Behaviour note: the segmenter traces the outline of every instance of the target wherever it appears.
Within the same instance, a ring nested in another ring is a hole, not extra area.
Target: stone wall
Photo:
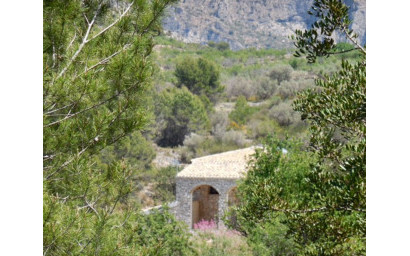
[[[193,191],[198,187],[202,185],[207,185],[211,186],[216,189],[219,194],[218,209],[218,227],[223,229],[223,225],[222,218],[224,213],[227,209],[228,203],[228,194],[230,190],[236,186],[236,179],[197,178],[177,177],[176,180],[176,195],[177,205],[175,211],[177,219],[183,221],[187,223],[188,227],[192,228],[193,225],[192,220],[192,203]]]

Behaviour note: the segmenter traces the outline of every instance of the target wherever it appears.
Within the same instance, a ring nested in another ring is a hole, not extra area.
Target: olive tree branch
[[[354,39],[348,32],[345,26],[344,27],[343,25],[342,30],[346,35],[351,42],[355,45],[356,45],[358,49],[359,49],[365,54],[366,54],[366,50],[355,40]]]

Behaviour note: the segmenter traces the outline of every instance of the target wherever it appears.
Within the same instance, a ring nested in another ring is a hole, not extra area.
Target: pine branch
[[[87,18],[88,27],[86,33],[83,38],[82,42],[77,50],[71,58],[68,63],[58,75],[56,78],[56,80],[63,76],[64,74],[71,65],[73,62],[77,57],[83,48],[89,41],[88,42],[88,37],[93,26],[95,22],[97,15],[98,15],[102,5],[102,2],[101,2],[97,9],[93,18],[91,22],[90,21],[89,23]]]
[[[95,35],[90,39],[86,42],[88,42],[94,39],[104,33],[120,21],[125,15],[126,14],[127,14],[134,2],[132,2],[127,8],[120,16],[119,18],[105,28]]]

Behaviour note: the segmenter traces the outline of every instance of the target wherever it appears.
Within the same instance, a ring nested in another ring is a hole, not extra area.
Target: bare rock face
[[[239,49],[252,47],[259,48],[284,48],[293,46],[288,37],[297,29],[306,29],[312,24],[313,18],[306,13],[312,4],[313,0],[180,0],[180,2],[168,9],[168,14],[164,20],[164,30],[174,38],[190,43],[200,43],[204,44],[210,41],[220,42],[222,41],[230,43],[231,49]],[[366,4],[364,0],[347,0],[346,3],[350,8],[350,15],[353,20],[352,28],[359,34],[359,40],[364,43],[366,31],[365,22]]]

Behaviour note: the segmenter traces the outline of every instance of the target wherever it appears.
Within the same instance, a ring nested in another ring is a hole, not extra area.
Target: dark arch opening
[[[217,225],[218,221],[219,193],[216,189],[211,186],[207,185],[201,185],[194,189],[192,193],[192,228],[194,228],[196,224],[202,221],[213,221]]]

